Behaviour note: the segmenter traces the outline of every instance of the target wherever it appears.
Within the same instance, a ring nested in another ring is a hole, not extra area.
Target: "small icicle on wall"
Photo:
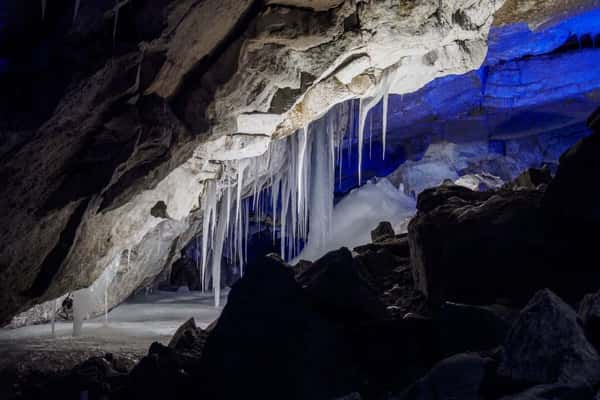
[[[224,162],[222,179],[207,181],[201,201],[203,212],[200,272],[203,291],[213,289],[215,306],[220,306],[221,267],[223,252],[227,248],[227,257],[236,262],[242,276],[247,262],[247,253],[251,215],[259,223],[270,208],[274,241],[278,230],[280,254],[283,259],[290,260],[299,254],[305,241],[322,243],[331,229],[336,162],[340,162],[342,154],[340,150],[349,119],[350,102],[336,106],[323,117],[293,135],[272,142],[267,152],[260,157]]]

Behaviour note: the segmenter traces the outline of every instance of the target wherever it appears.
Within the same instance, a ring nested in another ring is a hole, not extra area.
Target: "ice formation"
[[[370,231],[382,220],[390,220],[398,231],[404,230],[409,217],[414,214],[415,201],[385,179],[370,182],[351,193],[334,208],[335,168],[342,170],[345,147],[350,163],[355,132],[358,139],[358,184],[362,182],[362,157],[368,112],[380,102],[387,113],[388,95],[391,79],[384,75],[380,87],[373,96],[359,100],[358,127],[354,126],[354,101],[337,105],[324,116],[290,136],[272,142],[265,153],[257,157],[222,162],[220,176],[207,182],[201,203],[203,212],[200,272],[203,290],[214,290],[215,305],[219,305],[222,256],[238,266],[242,276],[247,259],[250,217],[259,225],[264,214],[270,210],[272,221],[273,240],[279,239],[279,251],[282,258],[293,262],[300,258],[314,260],[329,251],[344,245],[351,247],[369,241]],[[369,137],[372,141],[372,114],[369,118]],[[384,141],[388,124],[384,121],[382,135]],[[274,162],[275,155],[283,155],[283,162]]]
[[[113,9],[114,18],[112,36],[113,40],[113,44],[114,44],[116,37],[117,32],[120,9],[124,6],[129,3],[130,0],[115,0],[115,5]]]
[[[365,126],[367,117],[370,111],[381,102],[383,107],[382,128],[383,158],[385,159],[386,140],[387,132],[387,117],[389,98],[390,87],[394,84],[394,78],[397,72],[393,69],[389,69],[384,71],[378,84],[373,87],[369,96],[361,98],[359,108],[358,147],[358,184],[362,185],[362,157],[363,151]]]
[[[309,240],[306,246],[296,259],[316,260],[327,252],[344,246],[350,248],[370,242],[370,231],[376,227],[380,221],[390,221],[396,232],[406,231],[407,223],[414,214],[416,209],[416,201],[389,182],[385,177],[381,179],[370,181],[361,187],[353,190],[337,204],[333,210],[332,216],[329,222],[331,229],[328,235],[323,236],[320,242]]]
[[[92,307],[93,292],[93,288],[85,288],[75,291],[73,297],[73,336],[76,337],[81,336],[83,327],[84,320],[88,318]]]
[[[201,203],[203,208],[201,278],[203,291],[212,286],[215,298],[215,305],[219,306],[221,266],[224,249],[228,258],[238,265],[242,275],[248,254],[248,241],[251,210],[255,221],[261,221],[269,206],[272,212],[272,223],[279,222],[279,244],[281,257],[288,260],[298,255],[304,242],[308,242],[320,249],[320,244],[325,243],[331,229],[336,161],[341,162],[343,133],[347,128],[349,103],[335,107],[325,116],[291,136],[272,142],[266,153],[256,158],[223,162],[223,173],[225,177],[208,181]],[[283,163],[277,163],[275,155],[284,155]],[[263,170],[270,171],[265,175],[258,174]],[[273,229],[273,240],[276,240],[276,229]]]
[[[74,24],[77,18],[80,6],[80,0],[75,0],[73,15],[73,22]]]

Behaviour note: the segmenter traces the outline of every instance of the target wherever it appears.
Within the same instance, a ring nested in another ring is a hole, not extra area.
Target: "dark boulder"
[[[378,251],[382,249],[386,249],[396,256],[403,258],[408,258],[410,255],[410,251],[407,233],[388,238],[375,243],[371,243],[355,247],[354,251],[361,254],[368,250],[374,251]]]
[[[370,284],[363,268],[352,256],[351,252],[346,247],[330,252],[315,262],[311,266],[295,277],[311,301],[315,309],[332,320],[347,323],[353,323],[357,321],[379,319],[387,316],[384,305],[378,300],[375,288]]]
[[[198,386],[198,398],[238,399],[243,398],[282,399],[329,399],[353,392],[358,384],[357,369],[351,356],[352,350],[344,338],[343,330],[325,320],[312,307],[305,293],[294,278],[292,269],[273,257],[266,257],[262,262],[249,266],[244,276],[232,288],[226,305],[216,325],[209,335],[203,351],[202,363],[203,367]],[[326,288],[327,268],[319,266],[319,273],[305,283],[312,286],[314,294]],[[339,267],[352,267],[345,264]],[[337,301],[335,293],[332,298]],[[343,279],[340,286],[344,287]]]
[[[208,336],[208,332],[196,326],[194,318],[191,318],[179,327],[169,342],[168,347],[178,350],[188,350],[201,352]]]
[[[366,322],[352,327],[353,340],[355,352],[360,365],[365,384],[362,392],[366,398],[380,398],[384,393],[402,390],[424,375],[438,361],[442,358],[436,343],[438,334],[433,320],[415,315],[410,315],[405,318]]]
[[[127,386],[123,393],[122,398],[142,399],[187,398],[193,393],[193,382],[189,374],[186,370],[183,360],[174,349],[164,346],[156,342],[151,345],[148,355],[140,360],[140,361],[133,369],[129,375],[129,381]],[[198,364],[199,359],[195,360]]]
[[[373,242],[377,242],[385,239],[392,238],[395,234],[392,226],[390,222],[384,221],[379,223],[375,229],[371,231],[371,238]]]
[[[589,294],[584,297],[580,304],[579,311],[579,315],[581,318],[588,338],[596,348],[598,350],[600,350],[600,291],[593,294]]]
[[[486,192],[474,192],[466,188],[451,186],[442,186],[420,193],[417,204],[418,212],[408,226],[412,270],[416,287],[426,295],[431,303],[439,305],[445,300],[471,304],[493,304],[503,299],[522,304],[541,286],[547,270],[546,242],[541,232],[543,220],[539,205],[544,192],[533,190]]]
[[[487,376],[492,372],[495,364],[493,359],[481,356],[477,354],[459,354],[444,360],[439,363],[423,378],[398,397],[402,400],[452,400],[456,399],[467,400],[477,400],[481,399],[481,389]]]
[[[445,300],[475,304],[505,303],[522,306],[537,290],[547,287],[572,304],[581,300],[582,294],[599,290],[600,270],[594,261],[597,257],[596,232],[600,231],[600,186],[593,183],[593,177],[600,176],[600,143],[599,108],[588,121],[594,133],[576,144],[562,156],[555,178],[546,186],[548,172],[529,170],[522,177],[537,188],[513,190],[507,187],[497,191],[475,192],[463,187],[445,185],[423,191],[419,196],[417,204],[418,213],[411,221],[408,228],[412,267],[417,288],[423,292],[431,303],[438,305]]]
[[[504,358],[499,369],[499,374],[518,380],[536,383],[578,383],[591,385],[600,383],[600,358],[594,348],[587,340],[576,312],[553,293],[546,289],[537,293],[520,313],[515,323],[508,334],[504,347]]]
[[[549,186],[544,199],[544,205],[547,211],[555,218],[566,219],[572,222],[600,224],[600,187],[595,181],[600,174],[600,160],[598,156],[600,152],[600,108],[588,119],[588,124],[594,132],[589,136],[581,140],[560,157],[560,163],[555,177]]]
[[[548,185],[552,180],[551,170],[547,167],[542,168],[529,168],[521,173],[514,181],[508,185],[512,188],[516,188],[535,189],[542,185]]]
[[[367,250],[357,256],[356,261],[365,271],[369,275],[369,280],[373,282],[378,282],[386,278],[386,276],[390,274],[393,269],[407,262],[408,260],[397,257],[390,251],[385,248],[382,248],[376,251],[372,250]]]
[[[446,302],[435,314],[436,331],[439,337],[437,339],[440,350],[446,357],[460,353],[490,350],[502,345],[513,323],[518,315],[518,311],[501,305],[477,306]]]
[[[539,385],[517,394],[503,397],[499,400],[550,400],[554,399],[567,400],[593,400],[593,393],[590,387],[577,385],[559,384],[555,384],[553,385]]]

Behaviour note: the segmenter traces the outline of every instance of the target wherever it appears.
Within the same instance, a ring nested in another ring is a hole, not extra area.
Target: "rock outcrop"
[[[544,252],[546,244],[539,230],[543,223],[540,207],[543,191],[474,192],[466,188],[455,186],[441,186],[423,192],[418,199],[418,213],[409,224],[409,237],[413,275],[418,288],[427,295],[431,302],[438,304],[444,300],[475,304],[491,304],[502,298],[519,303],[527,300],[536,289],[543,287],[543,272],[546,267]],[[514,276],[520,277],[516,282]]]
[[[587,339],[576,312],[549,290],[544,290],[537,293],[522,311],[509,332],[504,347],[504,359],[499,368],[499,373],[510,377],[515,380],[542,384],[561,383],[578,383],[585,385],[592,386],[600,382],[600,357],[596,351]]]
[[[352,382],[357,382],[356,367],[353,362],[349,345],[340,337],[339,326],[318,314],[319,306],[313,309],[294,278],[292,270],[280,261],[269,257],[260,263],[249,267],[244,277],[235,284],[230,292],[228,302],[207,340],[202,360],[203,366],[202,384],[197,387],[203,398],[234,399],[255,394],[265,398],[327,399],[343,395],[352,391]]]
[[[409,225],[409,237],[413,275],[418,287],[433,304],[440,304],[445,300],[481,304],[500,302],[516,305],[523,305],[537,290],[548,287],[571,303],[578,302],[583,294],[596,291],[600,271],[590,260],[595,258],[591,232],[597,231],[600,226],[598,217],[600,198],[597,187],[589,184],[589,177],[594,175],[598,164],[594,157],[600,149],[599,142],[600,135],[595,117],[591,116],[589,125],[596,131],[566,152],[561,159],[555,178],[550,182],[542,175],[534,180],[532,170],[521,176],[516,184],[518,191],[506,187],[495,191],[475,192],[463,187],[448,185],[426,190],[419,195],[417,204],[418,212]],[[532,180],[532,188],[523,188],[523,182]]]
[[[587,336],[592,344],[596,347],[597,350],[600,350],[600,292],[585,295],[580,304],[579,311],[579,315],[583,323]]]

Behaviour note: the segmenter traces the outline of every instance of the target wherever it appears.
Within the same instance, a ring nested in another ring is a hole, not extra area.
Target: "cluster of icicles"
[[[211,285],[216,306],[220,305],[221,272],[222,256],[225,248],[227,258],[237,264],[242,276],[247,258],[250,219],[260,224],[270,209],[274,244],[277,239],[275,225],[279,226],[279,245],[281,258],[288,261],[300,255],[304,243],[324,243],[331,229],[336,165],[341,177],[344,147],[351,153],[356,130],[358,145],[358,184],[362,184],[362,158],[365,127],[370,110],[379,103],[383,105],[382,131],[383,153],[384,158],[387,124],[388,96],[386,92],[359,102],[358,129],[354,127],[355,101],[338,104],[323,117],[291,136],[270,143],[267,153],[255,158],[223,162],[223,179],[207,181],[202,200],[203,213],[201,255],[195,262],[200,272],[202,290],[207,291]],[[370,120],[369,139],[372,140],[372,114]]]

